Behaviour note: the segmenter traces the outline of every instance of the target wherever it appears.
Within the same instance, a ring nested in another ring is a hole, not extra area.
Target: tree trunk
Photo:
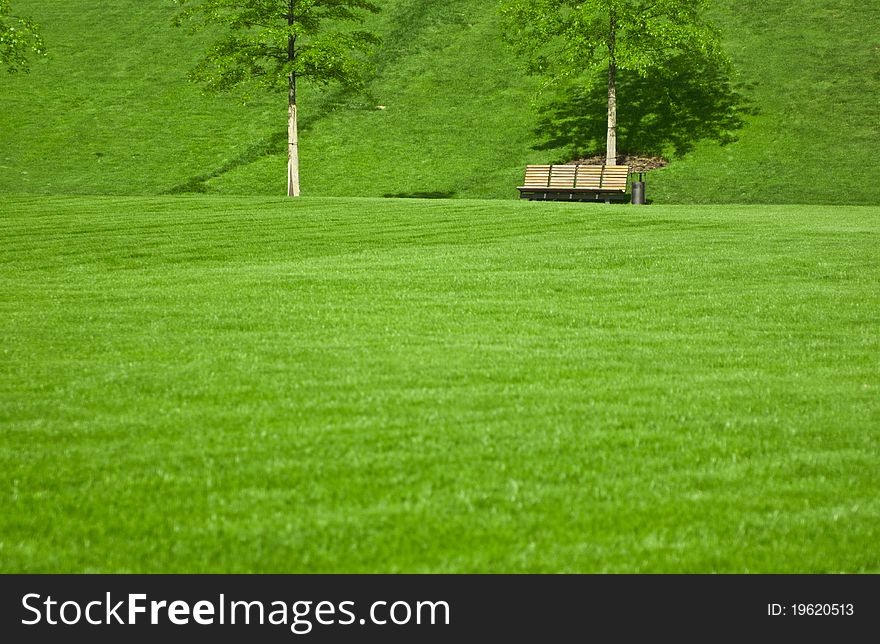
[[[607,137],[606,154],[606,165],[616,165],[617,155],[617,111],[616,78],[617,67],[616,62],[616,13],[612,8],[610,18],[610,27],[608,44],[609,52],[608,97]]]
[[[296,197],[300,196],[299,166],[298,155],[297,107],[296,102],[296,79],[294,74],[290,74],[289,83],[288,128],[288,197]]]
[[[292,70],[289,75],[288,108],[288,183],[287,196],[292,197],[300,196],[297,118],[296,74]],[[289,35],[287,57],[289,64],[294,61],[296,51],[295,47],[296,39],[295,35]],[[295,0],[289,0],[287,20],[289,26],[294,25],[294,18]]]

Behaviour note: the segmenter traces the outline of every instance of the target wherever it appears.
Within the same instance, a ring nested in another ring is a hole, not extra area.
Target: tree
[[[247,97],[249,88],[254,86],[271,91],[286,91],[288,98],[288,196],[300,196],[298,152],[297,110],[297,85],[301,79],[321,86],[337,82],[348,88],[358,88],[362,83],[362,73],[367,67],[363,56],[381,41],[370,32],[342,29],[343,23],[362,22],[366,12],[377,13],[380,7],[368,0],[176,0],[179,5],[188,5],[175,18],[176,25],[191,19],[194,30],[214,25],[223,28],[226,34],[208,50],[190,74],[191,80],[202,83],[210,94],[239,90]]]
[[[27,73],[29,69],[28,56],[32,54],[39,56],[46,56],[45,49],[38,25],[30,18],[11,15],[11,0],[0,0],[0,66],[5,66],[10,73],[19,72]]]
[[[578,77],[585,73],[593,75],[600,70],[607,70],[608,97],[606,163],[615,165],[617,156],[617,75],[619,70],[633,71],[643,77],[678,56],[697,56],[725,66],[730,64],[721,48],[718,31],[705,16],[708,0],[501,0],[502,33],[506,41],[527,58],[531,72],[549,76],[551,82],[567,77]]]

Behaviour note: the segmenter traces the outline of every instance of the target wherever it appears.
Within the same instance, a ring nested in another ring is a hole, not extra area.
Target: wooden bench
[[[527,165],[524,184],[517,188],[520,192],[520,197],[532,200],[599,201],[625,200],[629,170],[627,165]]]

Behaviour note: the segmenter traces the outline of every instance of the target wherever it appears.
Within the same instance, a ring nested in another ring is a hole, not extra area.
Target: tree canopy
[[[175,0],[184,7],[175,19],[176,25],[190,21],[195,30],[213,25],[227,28],[225,35],[209,48],[190,75],[192,80],[203,83],[208,92],[242,91],[246,95],[253,86],[268,90],[288,91],[291,77],[322,85],[335,82],[352,87],[360,86],[363,72],[368,68],[363,56],[381,41],[368,31],[342,29],[341,25],[346,22],[362,22],[365,12],[378,12],[379,6],[367,0],[203,0]]]
[[[44,42],[41,36],[39,26],[31,18],[16,16],[11,13],[11,0],[0,0],[0,66],[5,66],[8,72],[29,72],[29,59],[31,55],[42,56],[46,55]]]
[[[721,48],[719,32],[705,16],[709,0],[501,0],[502,27],[505,40],[527,60],[528,72],[546,76],[549,85],[564,78],[587,77],[587,85],[595,82],[597,71],[608,70],[608,106],[607,163],[614,164],[616,157],[617,99],[617,70],[628,70],[644,77],[653,69],[661,69],[670,61],[682,55],[706,61],[716,66],[728,66],[729,62]]]
[[[614,60],[618,67],[644,75],[678,53],[688,52],[719,61],[726,59],[720,45],[718,30],[705,16],[708,0],[501,0],[504,39],[528,59],[530,71],[553,77],[577,75],[607,67],[612,55],[612,35]]]

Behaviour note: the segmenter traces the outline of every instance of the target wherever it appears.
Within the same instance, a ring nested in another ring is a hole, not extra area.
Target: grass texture
[[[16,10],[42,22],[50,55],[25,76],[5,76],[0,97],[0,193],[158,195],[185,192],[281,196],[286,188],[286,96],[261,96],[245,107],[232,97],[205,98],[185,78],[209,40],[169,26],[175,11],[173,2],[16,0]],[[879,4],[853,0],[716,0],[714,14],[738,73],[726,80],[685,64],[670,76],[642,79],[620,74],[620,150],[671,155],[673,164],[648,176],[648,197],[659,203],[760,203],[879,204],[871,173],[880,136],[880,76],[877,72]],[[418,196],[515,199],[526,163],[559,162],[604,151],[605,99],[601,85],[586,96],[578,85],[536,95],[541,81],[523,75],[523,64],[501,43],[495,2],[475,0],[383,0],[383,12],[369,23],[386,41],[373,58],[376,71],[362,96],[302,87],[300,106],[303,192],[310,196]]]
[[[458,200],[178,197],[38,197],[6,196],[0,229],[0,572],[880,572],[880,370],[879,210],[865,207],[618,206]]]

